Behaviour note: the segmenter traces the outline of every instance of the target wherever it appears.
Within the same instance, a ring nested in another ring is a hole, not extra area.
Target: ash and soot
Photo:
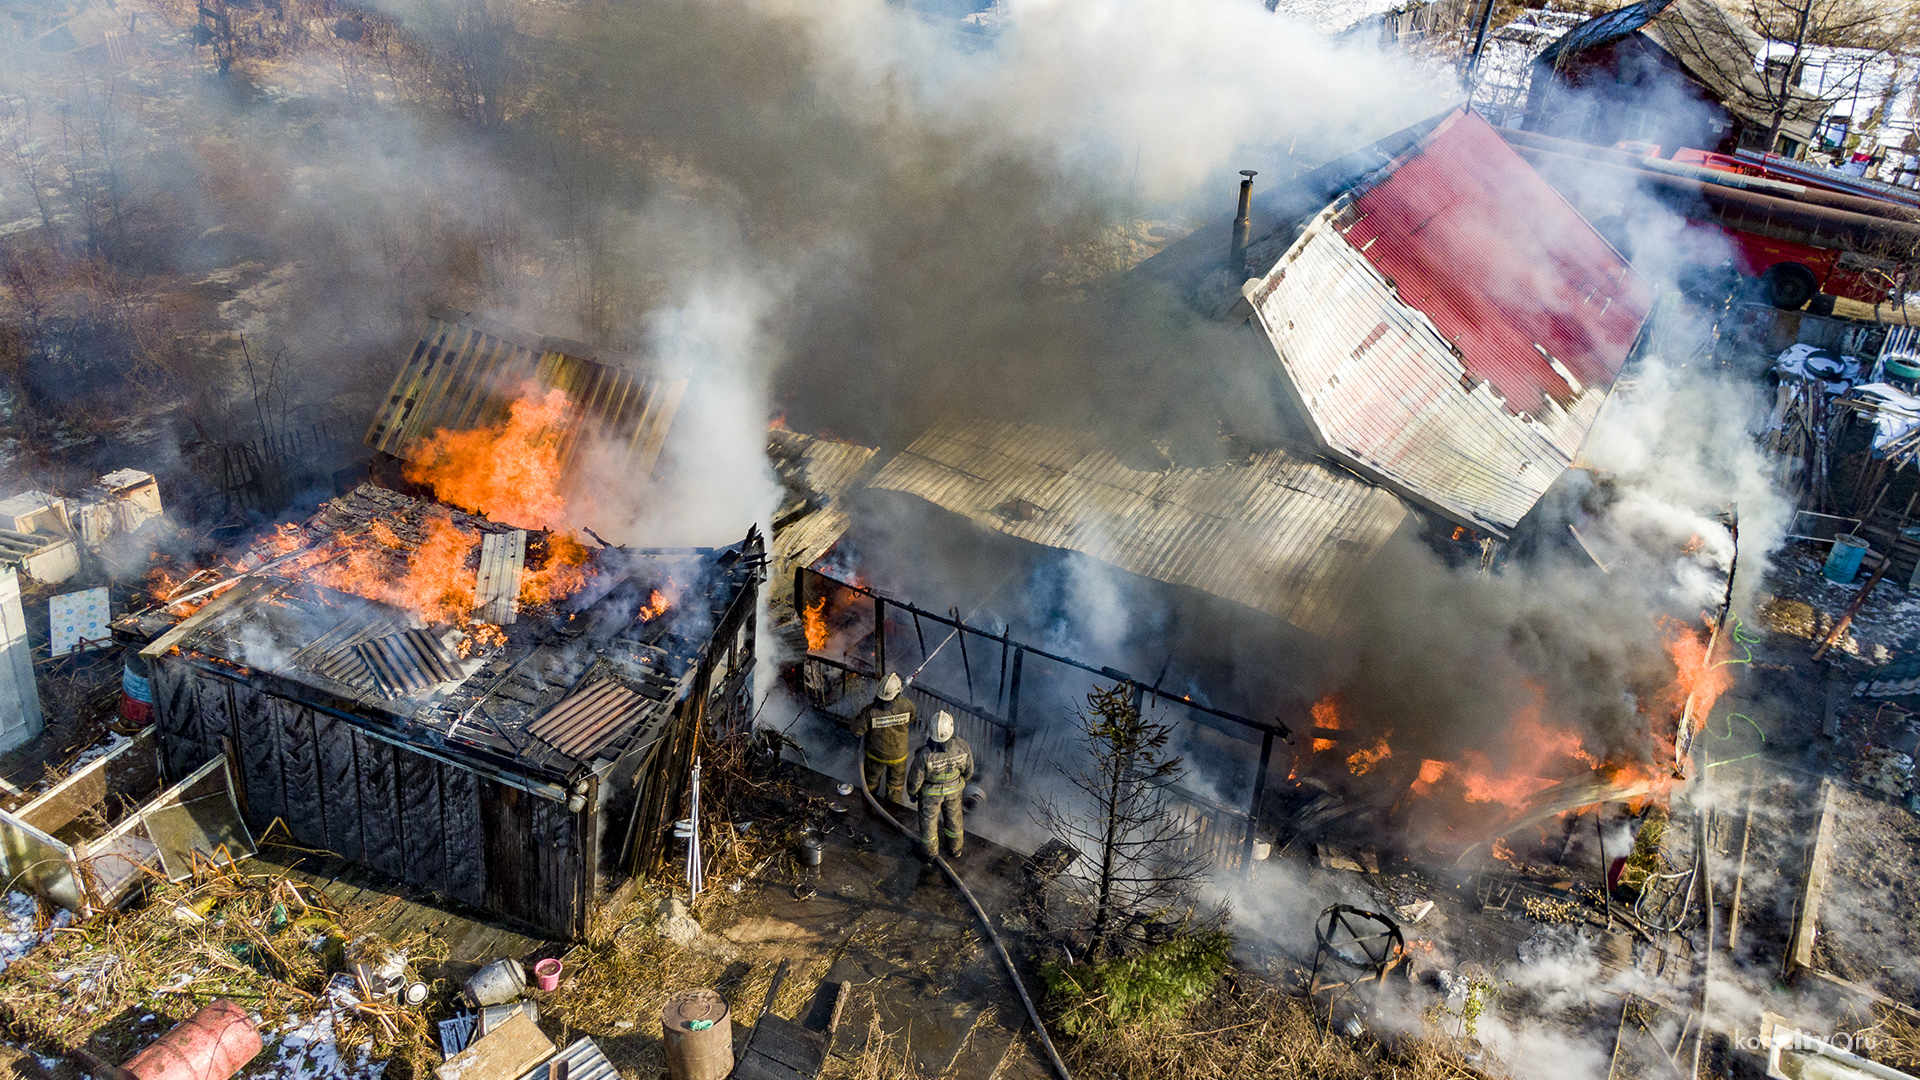
[[[506,1080],[553,1065],[686,1080],[690,1043],[652,1016],[680,991],[715,991],[730,1004],[739,1077],[772,1066],[829,1077],[1920,1076],[1920,643],[1920,339],[1906,295],[1920,277],[1920,22],[1868,0],[1527,5],[1219,0],[0,0],[0,813],[0,861],[9,875],[0,1021],[30,1048],[106,1076],[213,997],[234,997],[270,1048],[235,1076],[415,1078],[544,1032],[540,1059],[490,1065]],[[498,959],[565,970],[510,1040],[472,1021],[465,978]],[[383,933],[405,942],[425,1000],[379,994],[367,963]],[[146,969],[172,940],[197,949],[183,983]],[[334,898],[346,894],[403,897],[401,915]]]

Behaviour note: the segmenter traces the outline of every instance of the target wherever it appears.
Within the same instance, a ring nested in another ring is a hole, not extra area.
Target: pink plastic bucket
[[[535,984],[540,991],[550,992],[557,989],[562,971],[562,963],[559,959],[549,958],[538,961],[534,967]]]

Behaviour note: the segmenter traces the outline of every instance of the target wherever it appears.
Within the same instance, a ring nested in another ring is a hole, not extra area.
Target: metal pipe
[[[1274,733],[1266,732],[1263,736],[1262,749],[1249,808],[1248,821],[1243,844],[1243,873],[1250,874],[1259,811],[1264,798],[1274,743]]]
[[[1703,202],[1719,225],[1808,245],[1871,253],[1906,252],[1920,246],[1920,225],[1830,208],[1739,189],[1714,182],[1704,182],[1628,166],[1521,146],[1515,148],[1532,162],[1552,181],[1555,177],[1545,171],[1553,166],[1578,166],[1574,174],[1560,177],[1562,182],[1578,184],[1590,178],[1596,169],[1629,174],[1684,216],[1699,217],[1689,211]]]
[[[1920,208],[1911,208],[1875,198],[1823,191],[1802,184],[1729,172],[1657,158],[1637,156],[1626,152],[1521,130],[1501,129],[1500,134],[1518,150],[1525,147],[1626,167],[1661,173],[1721,186],[1789,199],[1796,202],[1896,221],[1920,223]]]
[[[1253,179],[1258,173],[1253,170],[1241,170],[1243,178],[1240,186],[1237,215],[1234,221],[1229,253],[1229,270],[1235,281],[1244,281],[1248,278],[1246,252],[1250,237],[1250,214]]]
[[[1481,57],[1494,6],[1495,0],[1486,0],[1477,23],[1474,40],[1468,64],[1463,79],[1467,93],[1467,102],[1470,107],[1474,96],[1477,67]]]

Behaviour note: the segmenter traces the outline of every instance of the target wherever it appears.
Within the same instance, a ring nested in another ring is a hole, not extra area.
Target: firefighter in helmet
[[[960,858],[964,842],[962,793],[974,774],[974,757],[968,742],[954,735],[954,717],[942,710],[935,717],[931,737],[915,754],[907,779],[907,787],[918,800],[922,842],[928,858],[940,854],[940,838],[945,837],[948,858]]]
[[[884,781],[886,797],[897,805],[906,806],[904,793],[906,769],[910,752],[910,728],[917,715],[911,700],[902,696],[903,683],[897,673],[888,673],[881,683],[875,700],[854,717],[851,728],[853,734],[865,740],[865,778],[868,789],[878,798]]]

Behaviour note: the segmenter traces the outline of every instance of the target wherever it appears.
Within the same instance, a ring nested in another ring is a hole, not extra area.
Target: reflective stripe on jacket
[[[975,771],[971,747],[962,739],[956,736],[943,745],[928,741],[916,754],[908,778],[908,791],[919,798],[946,798],[960,795]]]

